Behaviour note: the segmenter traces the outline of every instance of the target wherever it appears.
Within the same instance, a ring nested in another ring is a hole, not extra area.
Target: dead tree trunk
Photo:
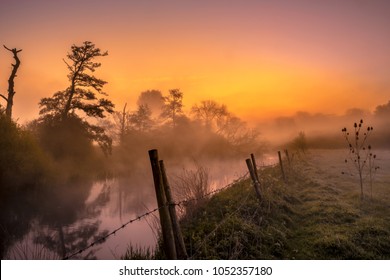
[[[17,54],[23,50],[17,50],[16,48],[10,49],[4,45],[3,45],[5,49],[13,53],[13,56],[15,60],[15,64],[11,64],[13,68],[10,76],[8,80],[8,95],[7,97],[1,94],[0,95],[7,103],[6,108],[6,116],[10,119],[12,118],[12,114],[13,100],[15,93],[16,93],[14,89],[14,80],[17,75],[17,71],[20,65],[20,61]]]

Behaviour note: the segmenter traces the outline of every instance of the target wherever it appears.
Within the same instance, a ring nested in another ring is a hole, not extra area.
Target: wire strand
[[[81,254],[92,247],[96,246],[96,245],[104,243],[110,236],[115,235],[119,231],[123,229],[128,225],[134,222],[139,221],[164,207],[171,205],[177,206],[181,207],[181,206],[193,201],[198,201],[214,194],[218,193],[231,187],[248,176],[249,172],[247,172],[240,177],[236,179],[231,183],[223,187],[209,192],[205,194],[200,197],[183,200],[176,203],[174,202],[171,204],[167,204],[152,210],[136,217],[132,219],[113,230],[109,233],[97,239],[85,247],[68,255],[63,258],[63,260],[67,260]]]

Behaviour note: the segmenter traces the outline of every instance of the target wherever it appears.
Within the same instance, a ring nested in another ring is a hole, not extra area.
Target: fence
[[[182,200],[174,203],[163,160],[159,160],[157,150],[150,150],[149,154],[152,170],[158,207],[134,218],[124,223],[107,234],[98,238],[83,248],[72,253],[63,258],[65,260],[70,259],[80,254],[93,247],[103,243],[110,237],[130,224],[145,218],[158,211],[159,213],[164,250],[168,259],[188,259],[188,257],[176,213],[175,207],[188,204],[189,202],[198,201],[227,189],[234,185],[248,176],[249,174],[253,184],[256,195],[261,203],[263,197],[262,192],[263,186],[261,186],[258,172],[259,168],[257,165],[255,155],[251,153],[251,157],[245,160],[249,171],[229,184],[221,188],[213,190],[201,196]],[[279,164],[281,168],[281,174],[284,181],[287,182],[286,174],[284,170],[282,158],[280,151],[278,151]],[[291,166],[291,160],[287,150],[285,150],[286,158],[289,166]],[[246,196],[239,205],[236,211],[239,210],[248,198]],[[225,219],[216,226],[215,230],[227,219]],[[276,165],[270,165],[266,166],[262,165],[261,167],[272,167]],[[208,239],[206,235],[204,242]]]

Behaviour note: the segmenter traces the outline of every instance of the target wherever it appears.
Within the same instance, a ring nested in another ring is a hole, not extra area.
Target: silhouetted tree
[[[364,116],[370,113],[364,110],[365,109],[357,108],[351,108],[346,111],[345,115],[349,117],[355,117],[353,118],[360,117]]]
[[[30,209],[36,209],[35,199],[35,195],[39,193],[43,184],[47,181],[47,175],[50,168],[50,162],[31,133],[15,123],[14,121],[9,119],[5,113],[0,114],[0,259],[4,259],[6,251],[18,240],[22,238],[28,231],[31,225],[30,222],[35,216],[35,212]]]
[[[196,118],[202,121],[207,128],[211,128],[214,121],[217,121],[224,117],[228,115],[228,113],[227,109],[225,105],[221,105],[216,102],[212,100],[202,100],[199,105],[195,105],[191,108],[191,112],[195,117]]]
[[[164,99],[160,90],[147,90],[147,91],[141,92],[141,93],[138,98],[137,103],[138,106],[144,105],[148,106],[150,110],[152,115],[160,115],[163,107],[164,105]]]
[[[116,132],[113,133],[118,136],[119,140],[119,143],[122,144],[125,136],[127,134],[129,127],[128,122],[128,118],[129,114],[127,110],[126,111],[127,104],[126,102],[121,113],[120,111],[115,111],[113,115],[114,125],[116,128]]]
[[[390,101],[387,102],[389,103],[377,106],[374,112],[375,116],[380,117],[388,118],[390,115]]]
[[[389,142],[390,136],[390,99],[386,104],[378,105],[376,108],[374,112],[374,122],[375,120],[377,130],[381,132],[380,134],[373,135],[372,142],[370,143],[375,143],[376,146],[384,148],[389,148],[390,146],[390,140]]]
[[[183,114],[182,107],[183,109],[183,102],[182,104],[183,97],[183,93],[178,89],[173,89],[169,91],[169,95],[165,97],[164,98],[164,102],[165,102],[161,116],[167,118],[171,119],[173,128],[177,127],[176,126],[177,118]]]
[[[66,56],[70,61],[64,61],[69,71],[68,77],[70,84],[68,88],[63,91],[59,91],[50,98],[45,98],[41,99],[40,104],[41,109],[40,114],[52,114],[56,115],[61,114],[62,118],[66,118],[69,114],[73,114],[75,111],[80,110],[90,117],[104,118],[104,112],[112,113],[114,106],[112,102],[107,99],[103,98],[98,99],[97,94],[108,95],[101,90],[107,82],[92,75],[95,70],[102,65],[93,61],[97,58],[108,55],[108,52],[103,52],[92,43],[86,40],[81,46],[72,45],[70,53]]]
[[[240,149],[244,149],[247,147],[252,147],[252,149],[259,144],[258,142],[259,132],[255,129],[248,128],[247,124],[239,118],[230,113],[226,112],[217,120],[217,133],[224,137],[229,143]]]
[[[245,124],[241,119],[231,114],[232,113],[227,113],[223,118],[219,118],[217,122],[217,132],[221,135],[225,137],[227,139],[232,139],[236,137],[235,135],[239,134],[240,129],[244,128]]]
[[[42,121],[50,122],[52,126],[61,126],[62,122],[66,127],[68,119],[72,119],[71,121],[74,125],[77,118],[82,125],[76,125],[81,128],[87,136],[91,139],[98,142],[105,152],[110,150],[112,141],[105,133],[104,128],[97,125],[93,125],[81,117],[85,116],[99,119],[105,117],[105,113],[113,113],[114,105],[111,101],[105,98],[98,98],[98,95],[108,95],[101,90],[107,82],[95,77],[92,73],[101,66],[101,63],[94,62],[96,58],[108,55],[108,52],[103,52],[92,43],[86,40],[81,46],[72,45],[71,52],[67,54],[68,61],[64,60],[69,71],[68,78],[70,84],[68,88],[62,91],[56,92],[53,97],[41,99],[39,104],[41,108],[40,113]],[[79,116],[80,112],[83,115]]]
[[[5,195],[4,191],[17,191],[28,186],[26,189],[31,188],[40,182],[40,180],[45,171],[47,160],[35,138],[32,134],[8,118],[5,114],[1,114],[0,117],[0,197],[4,197]]]
[[[18,53],[22,51],[22,49],[18,50],[15,48],[11,49],[3,45],[5,49],[13,53],[13,57],[15,60],[15,64],[12,64],[13,70],[12,68],[11,74],[8,80],[8,95],[7,97],[1,94],[0,95],[7,103],[6,107],[5,112],[8,118],[11,119],[12,115],[13,99],[16,92],[15,93],[14,86],[14,80],[17,75],[17,71],[20,65],[20,60],[18,57]]]
[[[152,127],[153,123],[153,121],[151,118],[151,111],[147,105],[139,105],[137,110],[129,115],[128,118],[129,118],[128,122],[132,128],[133,127],[136,131],[140,132],[144,132],[148,130]]]

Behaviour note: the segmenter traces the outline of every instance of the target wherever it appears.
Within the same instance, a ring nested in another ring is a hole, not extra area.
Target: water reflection
[[[27,192],[2,198],[0,217],[1,259],[61,259],[87,247],[103,236],[134,218],[156,208],[156,202],[150,166],[146,166],[128,174],[127,178],[114,178],[97,181],[75,180],[67,184],[45,187],[33,193]],[[76,254],[72,259],[117,259],[125,254],[128,244],[140,247],[149,247],[153,250],[157,242],[158,222],[158,213],[149,217],[133,223],[123,228],[109,238],[104,240],[103,244],[96,244],[80,254]],[[230,162],[200,163],[209,169],[211,181],[211,187],[215,189],[223,186],[245,173],[245,161],[240,161]],[[171,165],[167,162],[167,169],[169,177],[173,178],[182,172],[183,168],[191,169],[195,164],[189,162],[179,165]]]
[[[150,174],[146,174],[142,172],[131,174],[126,178],[118,178],[112,179],[108,182],[110,186],[110,200],[105,206],[99,217],[101,221],[101,228],[112,230],[119,228],[124,224],[133,219],[156,207],[153,183]],[[99,250],[97,254],[99,259],[119,259],[126,251],[128,244],[132,244],[138,246],[154,248],[157,241],[157,236],[156,229],[154,225],[157,218],[156,216],[151,216],[147,218],[137,221],[122,228],[112,236],[104,241],[104,245]],[[87,201],[91,200],[98,193],[100,193],[102,186],[102,182],[96,182],[91,192],[91,196]]]
[[[90,193],[93,183],[84,181],[74,181],[70,184],[53,186],[33,195],[27,193],[19,194],[18,199],[12,203],[8,203],[7,208],[1,209],[5,219],[2,218],[1,222],[3,246],[2,249],[2,258],[19,259],[25,259],[40,258],[41,254],[46,259],[49,255],[53,258],[63,258],[69,253],[84,247],[92,240],[98,236],[106,234],[106,232],[99,229],[101,223],[99,219],[100,214],[104,206],[109,200],[110,191],[108,184],[104,187],[96,198],[88,204],[84,204]],[[94,252],[92,251],[85,258],[95,258]],[[27,199],[29,204],[25,203]],[[22,225],[17,228],[16,225]]]
[[[0,241],[1,239],[0,256],[3,260],[9,247],[13,245],[16,241],[21,239],[30,229],[30,222],[34,217],[33,211],[28,211],[28,209],[33,209],[36,203],[34,203],[35,199],[33,198],[34,194],[29,194],[22,196],[12,193],[13,194],[8,194],[1,197],[0,212]]]

